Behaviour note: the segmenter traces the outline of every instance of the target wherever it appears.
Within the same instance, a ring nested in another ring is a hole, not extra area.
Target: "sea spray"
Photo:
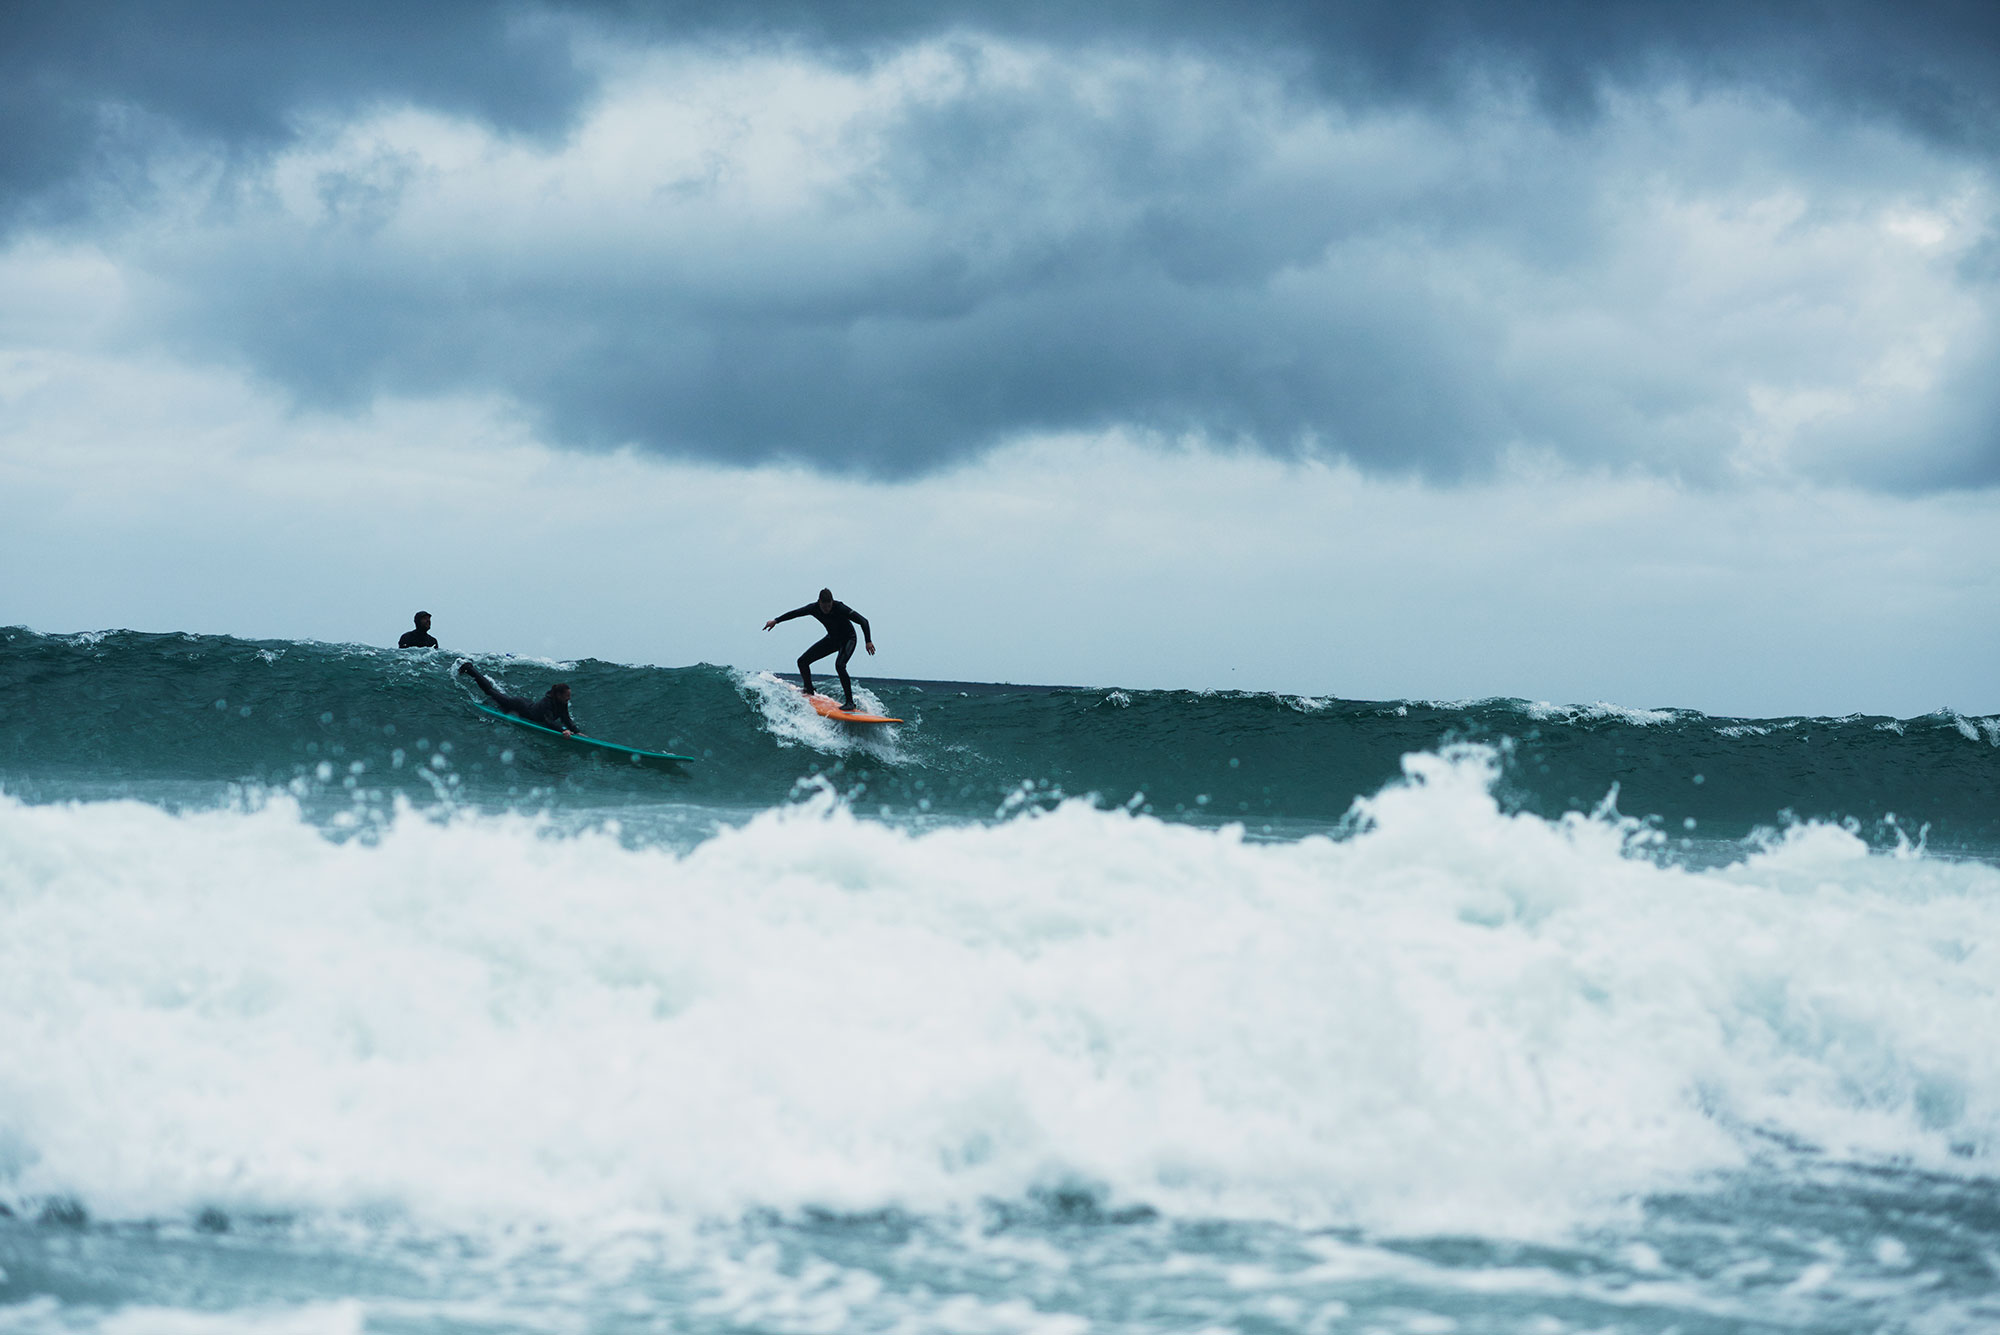
[[[1001,823],[914,832],[867,820],[828,798],[762,814],[684,851],[627,847],[610,831],[555,837],[527,816],[405,814],[371,843],[328,841],[290,805],[173,815],[136,802],[0,807],[0,1008],[11,1020],[0,1097],[3,1185],[18,1211],[66,1198],[100,1219],[393,1211],[460,1230],[508,1220],[893,1210],[942,1216],[1072,1188],[1169,1214],[1404,1231],[1543,1236],[1743,1165],[1776,1143],[1952,1173],[1989,1172],[2000,1137],[2000,1069],[1983,1022],[2000,1006],[1989,943],[2000,938],[2000,873],[1984,865],[1876,854],[1839,828],[1808,826],[1732,867],[1702,872],[1635,857],[1633,822],[1506,812],[1494,801],[1491,750],[1412,757],[1407,778],[1365,801],[1357,833],[1274,844],[1075,802]]]

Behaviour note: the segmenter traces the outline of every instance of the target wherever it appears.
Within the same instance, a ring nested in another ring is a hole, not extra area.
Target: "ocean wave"
[[[1409,758],[1405,776],[1360,803],[1349,836],[1275,844],[1072,801],[1001,822],[912,831],[865,819],[827,792],[675,850],[628,845],[610,828],[561,837],[526,815],[400,813],[373,843],[328,841],[291,802],[178,815],[138,802],[0,805],[0,1010],[9,1016],[8,1059],[0,1069],[0,1194],[22,1213],[58,1199],[104,1219],[192,1218],[203,1211],[412,1217],[451,1228],[521,1220],[893,1209],[941,1216],[1070,1188],[1169,1213],[1412,1231],[1522,1235],[1569,1227],[1788,1145],[1834,1159],[1909,1163],[1942,1174],[1992,1174],[2000,1147],[2000,1068],[1985,1028],[2000,998],[1985,952],[2000,930],[2000,871],[1975,863],[1873,853],[1848,830],[1810,823],[1720,870],[1662,866],[1644,854],[1658,834],[1631,820],[1510,813],[1496,799],[1498,753],[1473,746]]]
[[[1967,716],[1955,710],[1945,709],[1938,712],[1938,716],[1945,720],[1966,740],[1985,743],[1990,746],[2000,746],[2000,717]]]
[[[861,701],[908,723],[870,730],[830,722],[807,710],[792,686],[767,672],[703,665],[673,668],[519,659],[480,660],[508,691],[537,695],[560,677],[575,687],[574,713],[586,732],[631,746],[697,757],[675,771],[646,771],[557,741],[536,739],[478,712],[448,653],[112,631],[84,638],[0,629],[0,703],[0,730],[0,789],[39,802],[126,794],[173,805],[226,803],[239,786],[293,790],[317,820],[364,806],[377,824],[400,802],[453,801],[493,813],[690,804],[747,815],[791,800],[800,785],[824,779],[872,814],[899,819],[988,818],[1025,784],[1121,806],[1142,792],[1151,815],[1203,824],[1239,821],[1256,837],[1288,838],[1337,826],[1353,802],[1398,775],[1401,756],[1471,739],[1503,748],[1502,803],[1544,817],[1595,808],[1615,787],[1620,810],[1713,840],[1738,840],[1793,819],[1847,822],[1885,848],[1898,837],[1883,818],[1895,811],[1909,830],[1928,826],[1928,846],[1986,855],[2000,852],[2000,811],[1990,802],[1990,745],[2000,744],[2000,720],[1944,712],[1918,719],[1717,719],[1688,711],[1499,700],[1449,704],[1258,693],[1007,687],[860,679]]]

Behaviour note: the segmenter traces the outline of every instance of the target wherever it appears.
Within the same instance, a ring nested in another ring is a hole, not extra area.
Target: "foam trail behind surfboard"
[[[738,687],[761,716],[765,730],[782,745],[800,745],[823,753],[838,754],[862,752],[894,764],[907,760],[897,742],[899,729],[878,726],[850,727],[815,712],[798,686],[766,671],[744,672],[737,674]],[[857,704],[879,710],[880,700],[864,687],[856,685]]]

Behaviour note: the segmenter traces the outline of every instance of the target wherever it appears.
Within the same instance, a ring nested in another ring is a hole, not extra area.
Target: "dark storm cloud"
[[[565,34],[523,7],[461,0],[344,0],[340,3],[287,4],[244,0],[86,0],[82,3],[0,4],[0,223],[16,221],[24,211],[62,215],[89,207],[88,187],[130,180],[134,164],[163,139],[191,139],[233,154],[253,154],[289,143],[303,114],[339,114],[376,100],[415,103],[476,116],[505,131],[549,132],[565,125],[589,86],[570,60]]]
[[[505,130],[549,131],[567,124],[592,86],[570,57],[571,19],[617,37],[658,41],[765,38],[865,56],[900,42],[958,28],[1034,40],[1191,48],[1291,65],[1336,99],[1451,98],[1481,75],[1528,79],[1549,109],[1587,115],[1605,85],[1668,74],[1766,86],[1810,102],[1893,116],[1930,137],[1988,151],[2000,140],[2000,8],[1974,0],[1923,2],[1686,0],[1542,0],[1538,3],[1252,0],[1226,5],[1184,0],[989,0],[939,4],[926,0],[678,0],[552,0],[345,0],[341,3],[261,0],[86,0],[80,3],[0,5],[0,188],[17,205],[168,130],[252,150],[286,140],[300,112],[345,109],[378,97],[476,115]]]
[[[772,235],[724,235],[725,254],[689,256],[671,237],[615,237],[616,251],[573,260],[560,225],[489,255],[390,247],[375,231],[410,175],[376,159],[319,179],[327,223],[239,233],[156,260],[182,303],[164,317],[186,341],[248,358],[261,372],[322,406],[359,407],[378,394],[490,389],[517,396],[556,440],[599,447],[631,442],[722,460],[806,459],[826,468],[898,475],[921,471],[1023,431],[1132,426],[1241,439],[1279,450],[1322,448],[1376,464],[1460,471],[1506,428],[1507,409],[1461,361],[1489,357],[1496,329],[1448,303],[1411,302],[1409,260],[1380,255],[1325,277],[1271,285],[1345,237],[1393,226],[1404,203],[1381,178],[1347,184],[1269,176],[1264,105],[1227,87],[1163,120],[1149,71],[1083,95],[1062,68],[987,87],[972,55],[969,93],[905,106],[871,129],[861,182],[843,181]],[[858,257],[844,241],[819,239],[861,215],[895,236]],[[1485,196],[1482,228],[1507,224],[1508,200]],[[708,260],[736,266],[721,279],[699,272]]]
[[[1246,0],[1225,6],[1201,0],[1118,0],[1092,5],[1063,0],[942,4],[924,3],[821,4],[803,0],[758,9],[767,21],[836,45],[861,46],[956,26],[1029,37],[1184,45],[1295,64],[1326,95],[1350,102],[1410,98],[1449,102],[1480,76],[1525,79],[1547,109],[1562,116],[1588,116],[1609,85],[1668,76],[1765,87],[1816,107],[1889,116],[1926,137],[1988,153],[2000,147],[2000,11],[1982,0],[1677,0],[1528,0],[1522,3],[1464,0],[1399,3],[1394,0]],[[636,4],[605,10],[643,30],[672,31],[676,19]]]
[[[1522,158],[1508,181],[1396,183],[1400,160],[1290,178],[1265,162],[1272,121],[1322,108],[1413,110],[1469,134],[1514,90],[1554,134],[1585,133],[1621,88],[1751,88],[1851,124],[1874,119],[1977,162],[1997,143],[2000,21],[1977,5],[1550,3],[965,3],[155,4],[134,3],[0,8],[0,222],[40,224],[131,201],[154,146],[252,165],[328,120],[396,104],[435,109],[554,147],[589,115],[605,69],[580,52],[594,43],[802,52],[856,71],[936,33],[985,33],[1091,57],[1187,57],[1281,87],[1285,110],[1221,101],[1195,126],[1173,121],[1175,92],[1133,83],[1085,100],[1062,71],[1024,87],[970,75],[966,95],[913,103],[870,131],[877,149],[849,207],[920,219],[900,260],[879,264],[805,235],[840,211],[833,203],[795,219],[798,238],[728,240],[753,256],[761,244],[791,281],[702,281],[653,248],[604,262],[557,233],[532,238],[533,258],[397,249],[377,237],[423,168],[391,157],[322,174],[316,227],[225,227],[210,248],[157,249],[139,259],[165,294],[156,313],[177,344],[247,361],[309,403],[355,407],[384,392],[500,391],[527,406],[556,440],[746,460],[786,456],[887,475],[923,470],[1022,431],[1142,424],[1455,475],[1519,444],[1576,457],[1709,472],[1740,392],[1700,366],[1680,378],[1621,365],[1580,386],[1575,375],[1501,376],[1493,368],[1517,353],[1493,306],[1467,301],[1440,272],[1489,247],[1559,282],[1599,245],[1584,181]],[[1941,412],[1951,445],[1916,444],[1887,466],[1856,444],[1840,475],[1918,487],[1994,480],[2000,461],[1973,411]],[[787,266],[783,251],[818,245],[811,264]],[[1679,451],[1706,440],[1706,463]]]

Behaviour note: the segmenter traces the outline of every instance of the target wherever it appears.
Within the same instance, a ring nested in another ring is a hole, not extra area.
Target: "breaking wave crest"
[[[1532,1233],[1568,1225],[1768,1154],[1805,1154],[1991,1175],[2000,1145],[2000,1060],[1991,1044],[2000,872],[1981,863],[1877,852],[1840,827],[1808,823],[1726,868],[1673,867],[1643,854],[1656,831],[1612,816],[1546,818],[1504,806],[1497,751],[1464,745],[1407,759],[1403,776],[1363,799],[1343,836],[1273,842],[1073,800],[999,821],[914,829],[870,819],[828,793],[761,813],[682,848],[634,845],[609,826],[561,837],[519,812],[400,810],[371,841],[329,839],[286,797],[249,809],[171,811],[136,801],[36,804],[0,797],[0,1010],[10,1021],[0,1080],[0,1199],[17,1213],[69,1207],[101,1219],[390,1213],[454,1226],[526,1219],[736,1216],[753,1209],[959,1213],[997,1202],[1079,1191],[1118,1208],[1403,1230]]]

